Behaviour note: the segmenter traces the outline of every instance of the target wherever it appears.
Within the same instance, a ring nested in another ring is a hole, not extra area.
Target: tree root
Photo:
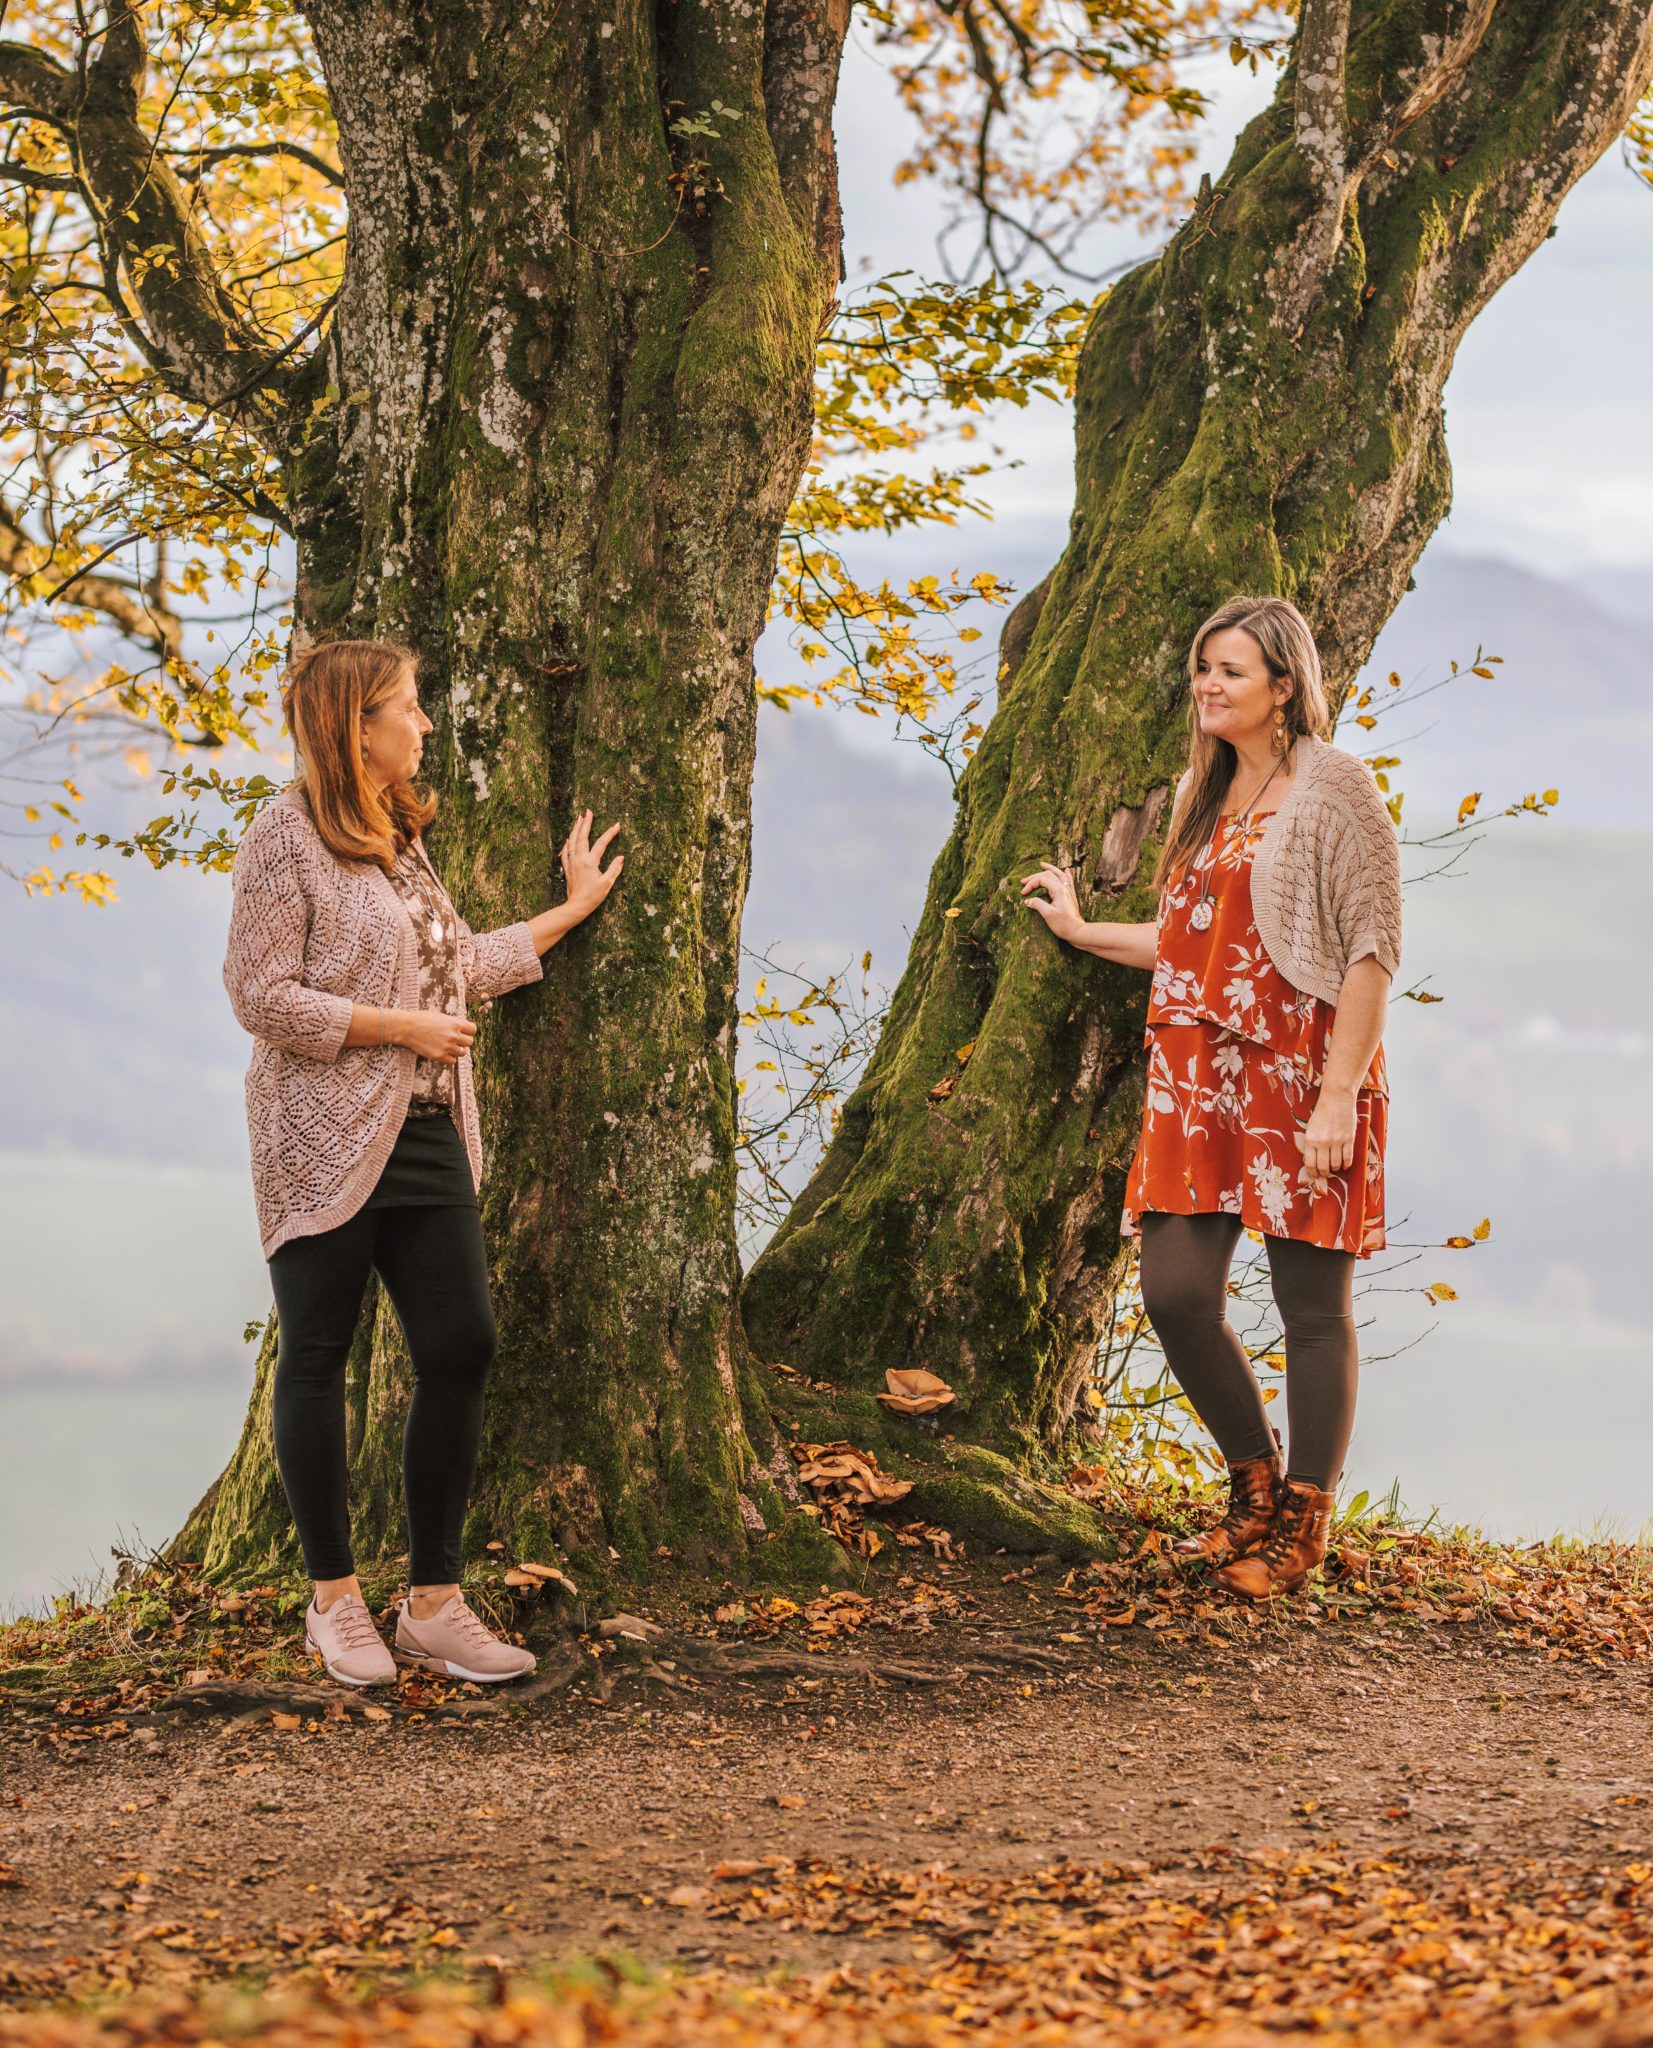
[[[325,1713],[335,1708],[381,1706],[399,1716],[414,1712],[430,1717],[478,1718],[491,1716],[562,1689],[590,1667],[590,1660],[571,1646],[548,1656],[533,1676],[488,1696],[404,1704],[389,1690],[331,1687],[325,1690],[293,1684],[216,1681],[193,1686],[153,1704],[151,1716],[180,1713],[187,1709],[256,1715],[265,1711]]]
[[[547,1655],[536,1675],[486,1698],[421,1702],[416,1708],[365,1690],[358,1696],[343,1688],[223,1681],[197,1685],[153,1704],[151,1718],[195,1710],[203,1714],[230,1714],[251,1722],[272,1711],[317,1716],[364,1706],[383,1706],[399,1720],[415,1712],[427,1717],[486,1718],[527,1706],[562,1690],[584,1675],[596,1700],[606,1702],[623,1676],[667,1687],[708,1680],[870,1679],[913,1688],[932,1687],[973,1677],[1001,1681],[1012,1671],[1052,1676],[1072,1661],[1026,1645],[975,1645],[966,1659],[953,1654],[931,1664],[920,1657],[878,1655],[860,1651],[814,1652],[768,1643],[727,1642],[679,1635],[654,1627],[648,1642],[613,1637],[621,1646],[599,1660],[571,1644]]]

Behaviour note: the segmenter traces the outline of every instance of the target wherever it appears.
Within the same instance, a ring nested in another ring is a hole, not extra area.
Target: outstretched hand
[[[1072,875],[1067,869],[1044,862],[1035,874],[1024,879],[1021,886],[1024,904],[1039,914],[1056,937],[1071,941],[1085,922],[1080,910]],[[1041,888],[1048,892],[1045,896],[1029,893]]]
[[[620,828],[618,824],[612,825],[593,843],[590,836],[594,813],[588,808],[578,816],[560,852],[560,861],[568,893],[568,906],[582,920],[600,906],[615,885],[624,863],[624,855],[618,855],[604,868],[601,858]]]

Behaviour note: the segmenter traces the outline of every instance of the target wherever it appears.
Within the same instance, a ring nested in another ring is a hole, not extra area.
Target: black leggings
[[[345,1413],[345,1366],[369,1273],[376,1268],[400,1320],[416,1376],[402,1443],[409,1538],[409,1583],[416,1586],[458,1583],[462,1528],[480,1440],[485,1387],[497,1346],[480,1213],[473,1205],[365,1208],[337,1228],[288,1241],[269,1260],[277,1311],[278,1347],[273,1393],[275,1454],[310,1576],[316,1580],[348,1577],[355,1571],[350,1544]]]
[[[1144,1307],[1173,1374],[1230,1465],[1274,1452],[1274,1439],[1257,1380],[1242,1343],[1226,1318],[1227,1280],[1232,1255],[1244,1225],[1239,1217],[1222,1211],[1181,1215],[1152,1211],[1141,1216],[1140,1281]],[[1336,1486],[1353,1429],[1358,1367],[1352,1300],[1354,1253],[1265,1234],[1272,1291],[1284,1325],[1288,1430],[1288,1476],[1327,1490]]]

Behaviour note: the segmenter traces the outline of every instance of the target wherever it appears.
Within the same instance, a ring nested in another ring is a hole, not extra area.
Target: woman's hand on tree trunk
[[[621,827],[617,824],[610,826],[593,845],[590,836],[594,813],[588,808],[577,819],[560,852],[560,861],[567,888],[567,908],[576,922],[582,921],[600,906],[614,887],[624,864],[624,855],[618,855],[604,868],[601,857]]]
[[[1045,862],[1036,874],[1025,878],[1021,885],[1024,903],[1043,918],[1047,926],[1057,938],[1077,945],[1088,926],[1081,913],[1071,873],[1066,869]],[[1046,896],[1029,893],[1040,888],[1047,890]]]

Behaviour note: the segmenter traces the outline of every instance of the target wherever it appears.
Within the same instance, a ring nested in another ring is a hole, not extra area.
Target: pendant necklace
[[[1207,858],[1202,872],[1201,893],[1189,912],[1189,925],[1196,931],[1205,931],[1212,923],[1214,910],[1210,895],[1210,876],[1215,857],[1215,843],[1221,820],[1221,813],[1207,849]],[[1243,810],[1236,814],[1238,823],[1243,827],[1251,811],[1275,774],[1292,756],[1294,749],[1290,749],[1275,765]]]

